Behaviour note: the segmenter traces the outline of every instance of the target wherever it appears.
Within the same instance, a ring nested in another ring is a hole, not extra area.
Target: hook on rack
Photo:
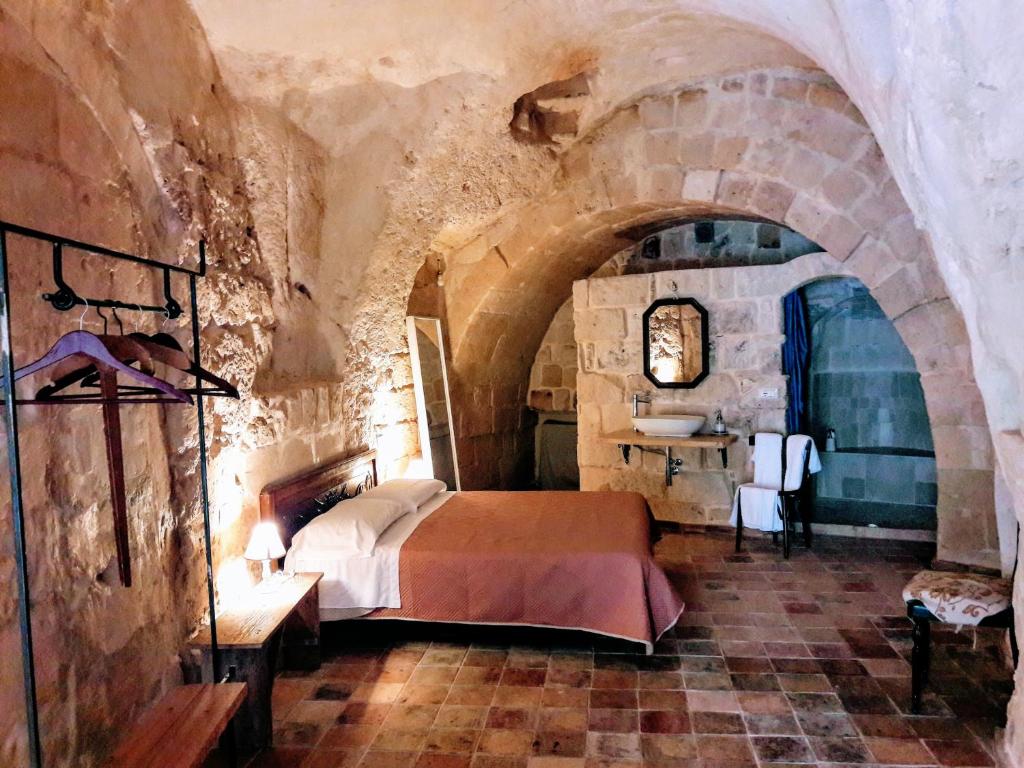
[[[43,294],[43,298],[51,303],[56,310],[63,311],[70,310],[73,306],[83,303],[71,287],[64,281],[62,269],[62,244],[55,241],[52,245],[52,264],[53,280],[57,290],[52,293]],[[89,302],[84,303],[88,309]]]
[[[168,319],[172,319],[176,318],[182,314],[182,308],[173,297],[171,290],[170,270],[164,268],[164,289],[165,305]]]
[[[123,324],[117,313],[117,308],[113,306],[112,311],[112,315],[115,322],[116,322],[119,329],[119,334],[123,336],[124,334],[124,329]]]
[[[103,334],[107,336],[108,330],[108,318],[102,313],[99,305],[95,305],[95,310],[97,315],[102,319],[103,323]]]

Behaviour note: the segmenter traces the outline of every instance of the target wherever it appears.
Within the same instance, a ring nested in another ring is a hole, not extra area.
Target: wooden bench
[[[110,766],[114,768],[198,768],[217,743],[245,698],[247,686],[243,683],[183,685],[173,689],[139,719],[114,752]]]

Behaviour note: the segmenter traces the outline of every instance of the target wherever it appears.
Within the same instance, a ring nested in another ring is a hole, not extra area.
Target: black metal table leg
[[[914,715],[919,713],[923,690],[928,681],[930,662],[930,622],[926,619],[912,616],[913,628],[912,673],[912,687],[911,710]]]
[[[737,517],[736,526],[735,551],[738,554],[741,550],[743,525],[742,506],[742,490],[740,489],[737,494]]]
[[[233,717],[220,740],[220,746],[225,758],[226,764],[231,768],[238,768],[238,752],[235,720]]]
[[[809,550],[812,546],[813,536],[811,523],[812,517],[812,507],[808,502],[807,493],[801,493],[794,498],[799,512],[802,527],[804,543]]]
[[[784,558],[789,560],[791,547],[790,534],[790,523],[787,499],[785,495],[781,495],[782,517],[782,526],[783,548]]]

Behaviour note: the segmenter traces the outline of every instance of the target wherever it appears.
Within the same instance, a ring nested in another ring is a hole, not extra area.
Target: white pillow
[[[432,479],[392,479],[363,493],[359,498],[388,499],[401,504],[407,513],[415,512],[420,506],[438,493],[446,490],[447,486],[443,481]]]
[[[341,553],[365,556],[372,556],[377,539],[391,524],[408,513],[406,506],[386,498],[368,498],[366,494],[342,501],[304,526],[293,538],[293,548]]]

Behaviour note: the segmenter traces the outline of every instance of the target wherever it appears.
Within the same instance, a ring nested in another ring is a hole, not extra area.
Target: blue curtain
[[[786,427],[789,434],[802,433],[805,420],[808,370],[810,354],[810,339],[805,301],[801,290],[796,290],[784,297],[784,327],[785,339],[782,352],[783,373],[789,376],[788,389],[788,403],[786,413]]]

